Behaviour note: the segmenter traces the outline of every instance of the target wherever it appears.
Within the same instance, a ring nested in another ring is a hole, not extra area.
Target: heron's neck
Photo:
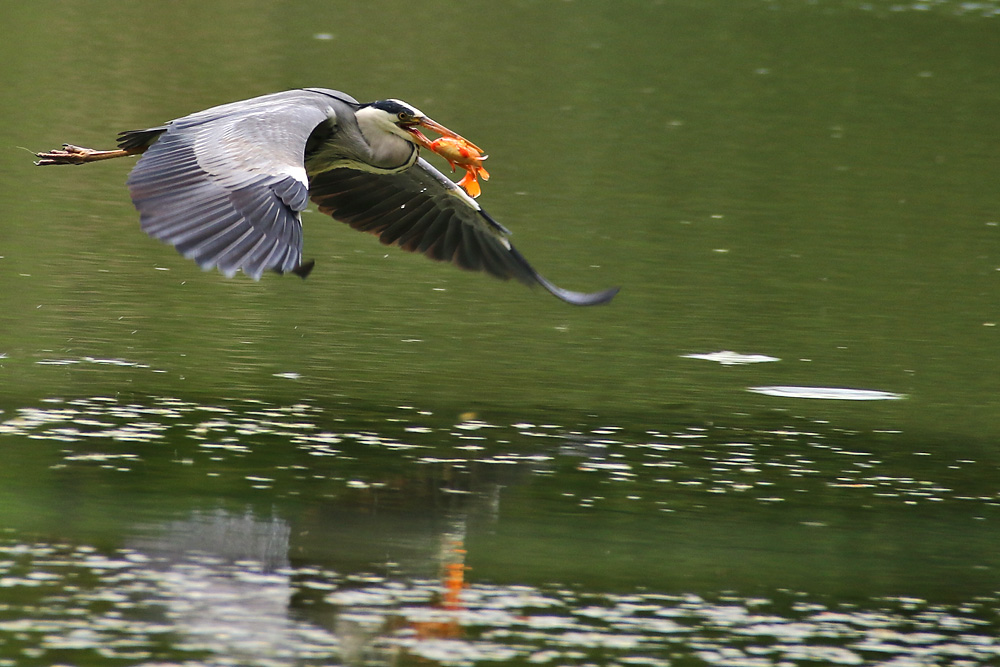
[[[408,167],[415,161],[417,154],[417,146],[394,133],[380,126],[365,113],[368,109],[362,108],[356,115],[358,126],[370,152],[365,161],[371,166],[381,170],[400,170]]]
[[[305,165],[307,173],[310,178],[320,173],[337,168],[347,168],[374,173],[395,173],[409,168],[418,158],[418,148],[404,139],[377,127],[371,118],[367,118],[362,108],[356,114],[348,114],[319,125],[311,134],[306,146]]]

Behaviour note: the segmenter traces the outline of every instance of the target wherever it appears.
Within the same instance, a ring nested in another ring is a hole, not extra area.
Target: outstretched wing
[[[134,166],[127,182],[133,202],[140,213],[142,229],[151,236],[175,246],[185,257],[195,260],[204,270],[216,267],[229,277],[241,270],[257,280],[265,270],[306,272],[309,267],[301,267],[302,233],[300,213],[308,204],[308,181],[302,161],[307,140],[314,128],[354,102],[349,96],[311,91],[289,91],[217,107],[173,121],[162,128],[123,134],[119,141],[148,141],[156,130],[164,130]]]
[[[309,195],[321,211],[359,230],[377,235],[382,243],[395,245],[412,252],[419,252],[439,261],[447,261],[469,270],[481,270],[502,279],[513,278],[529,285],[539,284],[562,300],[578,305],[593,305],[609,301],[617,292],[617,288],[590,294],[569,291],[558,287],[542,277],[508,241],[508,232],[447,177],[421,158],[410,169],[394,174],[378,174],[347,168],[336,168],[313,175],[310,181]]]

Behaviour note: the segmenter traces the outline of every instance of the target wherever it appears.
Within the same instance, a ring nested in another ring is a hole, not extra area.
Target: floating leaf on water
[[[684,358],[700,359],[718,362],[722,365],[741,365],[748,364],[780,361],[779,358],[761,354],[743,354],[728,350],[718,351],[720,352],[708,353],[696,353],[679,355]]]
[[[749,387],[748,391],[770,396],[793,398],[866,401],[885,400],[898,400],[906,398],[907,395],[877,390],[828,387],[782,386],[762,386],[760,387]]]

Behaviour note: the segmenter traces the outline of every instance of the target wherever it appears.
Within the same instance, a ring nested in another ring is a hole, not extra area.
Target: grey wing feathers
[[[536,274],[519,254],[514,253],[506,237],[507,231],[481,210],[477,204],[442,174],[421,158],[408,171],[392,174],[377,174],[345,168],[334,169],[317,174],[311,179],[310,195],[321,211],[359,230],[377,235],[382,243],[396,245],[409,251],[422,253],[436,260],[452,262],[465,269],[485,271],[501,279],[514,278],[527,284],[538,283]]]
[[[308,183],[303,164],[304,147],[311,131],[334,112],[336,101],[319,92],[291,91],[206,110],[168,123],[165,127],[122,134],[120,141],[138,146],[152,144],[134,167],[127,182],[134,204],[140,213],[142,229],[151,236],[175,246],[185,256],[207,269],[216,267],[229,277],[241,270],[257,280],[265,270],[296,271],[301,263],[302,236],[300,212],[308,204]]]
[[[377,174],[345,168],[332,169],[313,176],[310,182],[310,196],[323,212],[359,230],[375,234],[384,244],[393,244],[409,251],[422,253],[436,260],[451,262],[468,270],[481,270],[502,279],[514,278],[528,285],[539,284],[559,299],[575,305],[597,305],[609,302],[619,290],[614,288],[595,293],[574,292],[558,287],[539,274],[507,240],[509,232],[484,211],[453,182],[421,158],[409,170],[392,174]]]

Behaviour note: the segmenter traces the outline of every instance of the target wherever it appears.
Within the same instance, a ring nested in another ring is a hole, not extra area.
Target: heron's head
[[[447,137],[462,139],[459,135],[429,118],[410,104],[396,99],[388,99],[374,102],[366,105],[357,112],[358,120],[363,129],[376,129],[399,137],[409,142],[432,150],[431,141],[419,130],[422,128],[430,130]]]

